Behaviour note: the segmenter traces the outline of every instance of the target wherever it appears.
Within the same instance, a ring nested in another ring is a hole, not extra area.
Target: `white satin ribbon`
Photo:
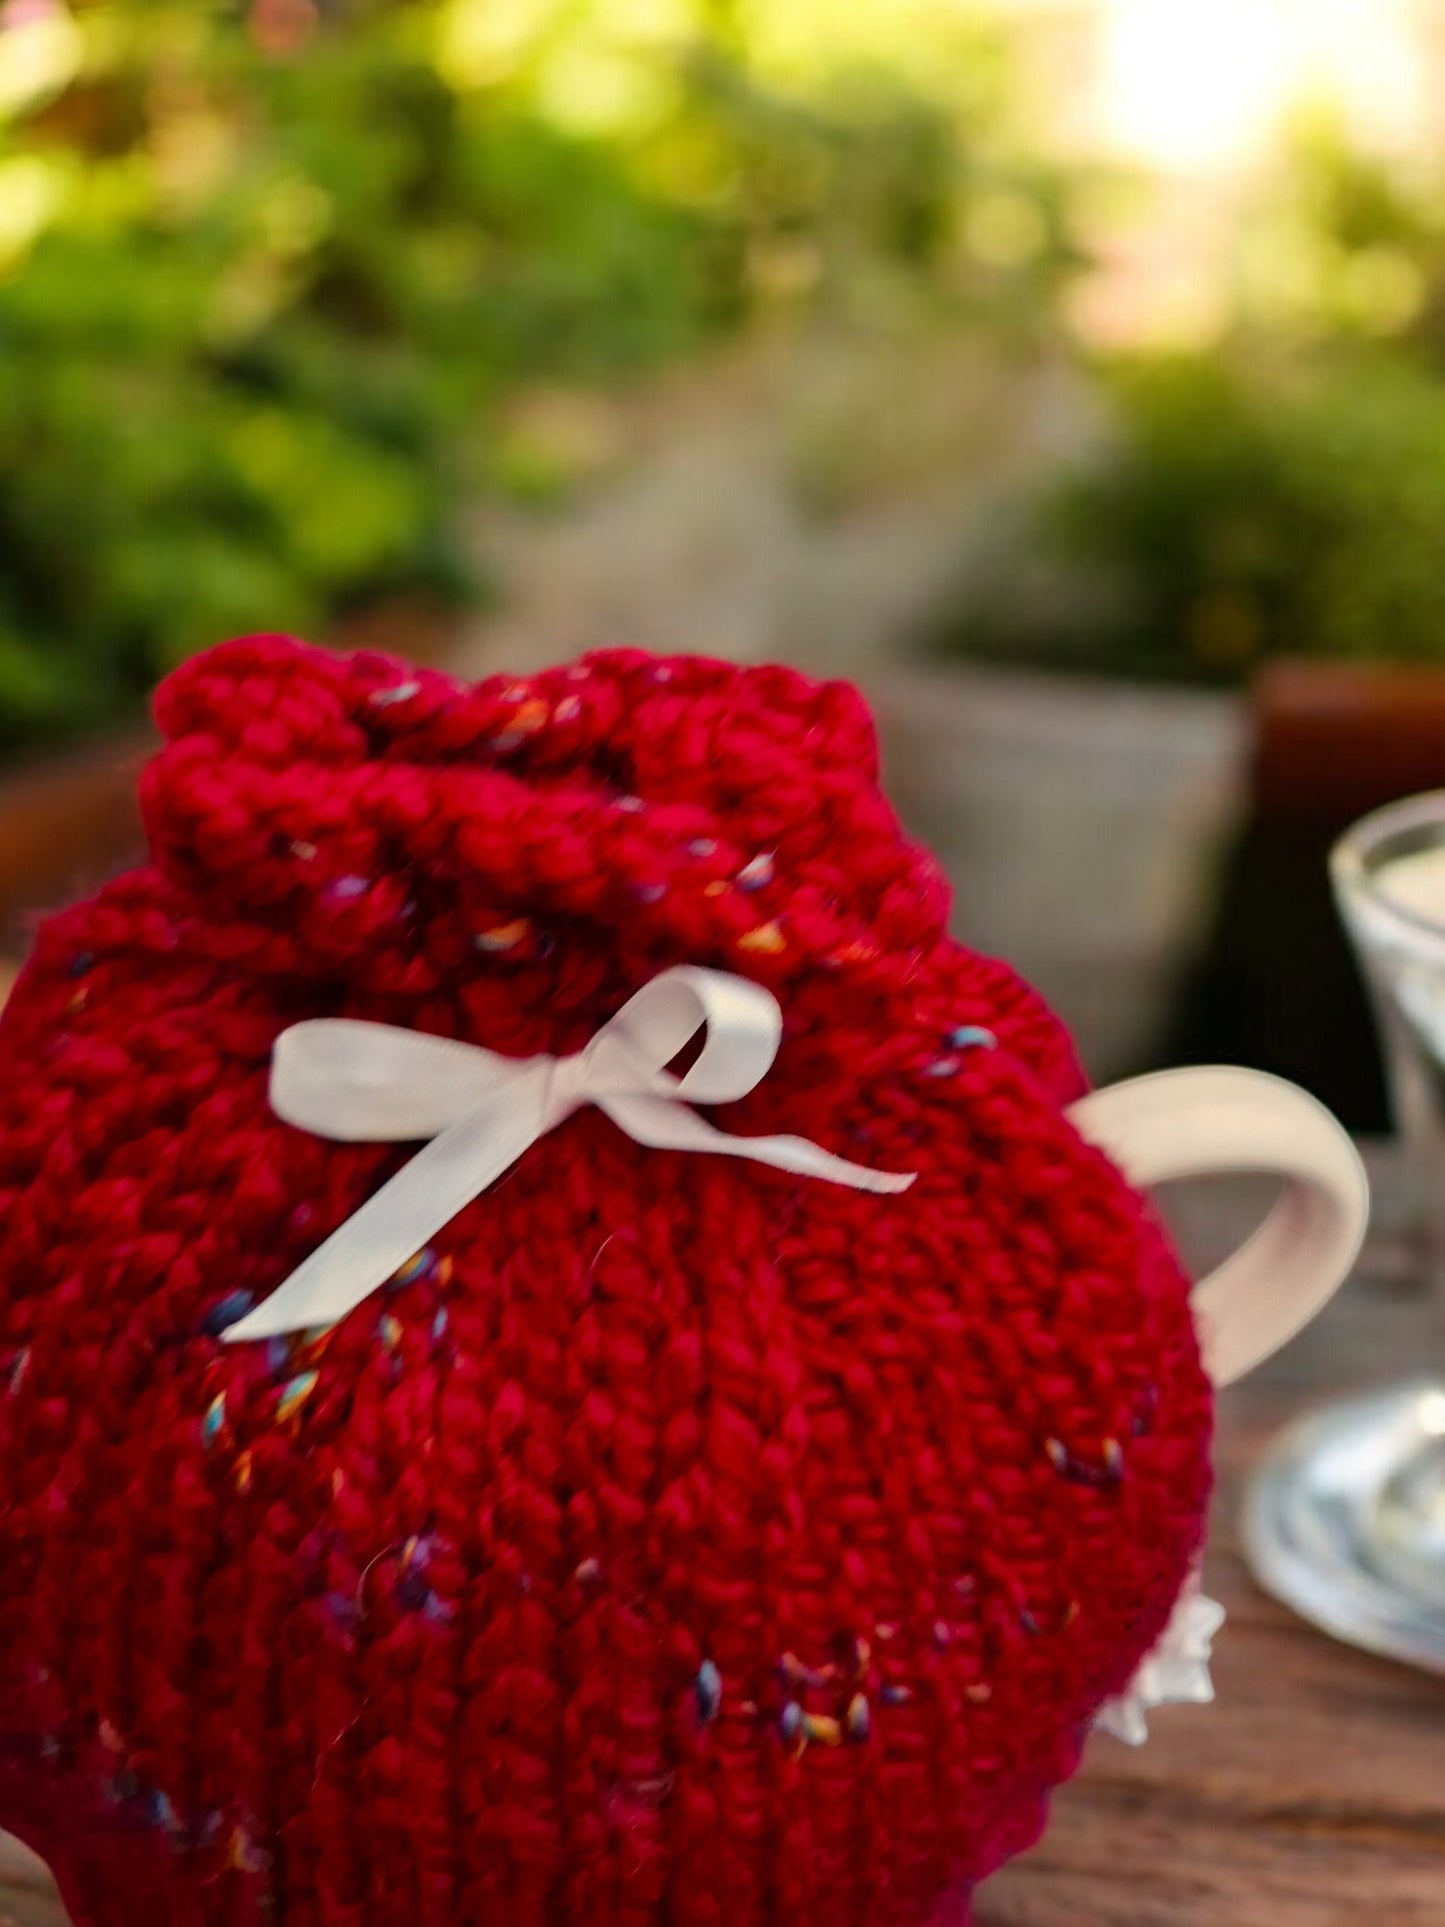
[[[730,1155],[880,1195],[902,1192],[915,1175],[881,1173],[831,1155],[806,1139],[790,1136],[734,1137],[711,1126],[688,1102],[723,1103],[743,1097],[759,1084],[775,1060],[783,1028],[779,1004],[763,987],[731,974],[686,965],[664,971],[633,997],[576,1056],[512,1058],[463,1042],[364,1021],[324,1019],[300,1023],[279,1035],[273,1053],[269,1102],[284,1122],[344,1142],[431,1140],[262,1303],[221,1334],[232,1343],[334,1324],[376,1290],[535,1142],[584,1104],[594,1104],[639,1144],[652,1148]],[[678,1078],[665,1069],[702,1027],[705,1037],[696,1061]]]

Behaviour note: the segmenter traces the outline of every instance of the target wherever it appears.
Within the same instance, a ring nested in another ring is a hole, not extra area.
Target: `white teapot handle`
[[[1261,1071],[1215,1067],[1164,1070],[1091,1093],[1071,1107],[1068,1116],[1083,1137],[1110,1157],[1139,1189],[1174,1178],[1237,1171],[1275,1172],[1285,1180],[1284,1189],[1257,1232],[1197,1286],[1193,1300],[1203,1362],[1215,1384],[1222,1388],[1252,1369],[1312,1319],[1344,1280],[1357,1256],[1366,1229],[1369,1195],[1365,1171],[1353,1143],[1326,1107],[1298,1087]]]

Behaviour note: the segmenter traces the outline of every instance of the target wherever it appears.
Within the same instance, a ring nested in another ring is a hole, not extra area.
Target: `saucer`
[[[1242,1525],[1246,1558],[1261,1586],[1297,1613],[1339,1640],[1432,1671],[1445,1673],[1445,1380],[1427,1379],[1335,1404],[1294,1423],[1275,1443],[1248,1484]]]

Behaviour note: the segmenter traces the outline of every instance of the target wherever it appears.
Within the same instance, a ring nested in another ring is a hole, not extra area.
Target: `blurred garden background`
[[[1322,852],[1360,807],[1445,780],[1445,16],[1438,0],[797,0],[3,0],[0,31],[0,910],[46,901],[134,834],[121,805],[148,688],[177,659],[227,634],[267,627],[421,653],[480,675],[619,641],[797,663],[861,680],[878,707],[896,800],[952,870],[960,935],[1011,956],[1065,1011],[1098,1077],[1184,1056],[1244,1058],[1304,1079],[1362,1125],[1383,1115],[1366,1023],[1323,892]]]

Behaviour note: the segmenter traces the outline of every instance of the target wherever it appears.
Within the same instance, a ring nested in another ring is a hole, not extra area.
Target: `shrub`
[[[718,0],[632,8],[617,1],[267,0],[197,7],[188,0],[8,0],[0,9],[0,631],[0,748],[77,731],[129,706],[172,661],[223,633],[263,625],[321,631],[346,611],[396,596],[454,599],[475,591],[454,509],[479,487],[538,479],[538,462],[509,460],[494,431],[500,400],[530,383],[617,381],[781,307],[800,312],[954,303],[998,321],[1035,313],[1074,258],[1059,180],[1009,146],[999,48],[971,26],[957,46],[956,99],[922,82],[929,65],[912,42],[891,66],[867,37],[883,14],[861,0],[832,56],[798,58],[796,0],[746,13]]]
[[[1398,355],[1351,353],[1291,366],[1245,354],[1131,355],[1099,371],[1110,420],[1098,447],[1069,473],[1050,482],[1028,508],[1007,554],[1001,553],[938,638],[948,648],[1014,662],[1165,680],[1231,683],[1270,654],[1307,654],[1354,658],[1445,659],[1445,387],[1429,371]],[[1026,601],[1010,592],[1009,575],[1020,548],[1045,568],[1051,594]]]

